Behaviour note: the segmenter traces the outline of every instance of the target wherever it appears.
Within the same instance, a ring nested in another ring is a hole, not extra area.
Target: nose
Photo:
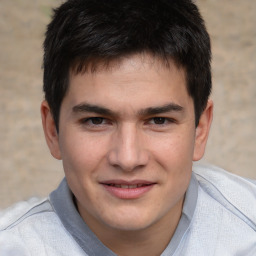
[[[149,155],[148,151],[144,148],[142,136],[134,124],[126,124],[121,127],[116,133],[111,143],[112,143],[111,149],[109,152],[108,157],[109,163],[113,166],[117,167],[125,171],[132,171],[136,169],[144,167],[148,163],[149,159]]]

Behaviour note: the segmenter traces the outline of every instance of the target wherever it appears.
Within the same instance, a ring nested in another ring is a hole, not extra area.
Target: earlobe
[[[205,150],[210,129],[213,116],[213,104],[212,100],[209,100],[205,109],[201,115],[199,122],[199,123],[196,129],[195,144],[193,159],[193,161],[197,161],[201,159],[203,157]]]
[[[61,159],[61,155],[59,145],[59,141],[58,134],[57,132],[55,123],[49,106],[47,102],[48,101],[43,101],[41,105],[41,113],[42,123],[46,141],[50,151],[53,157],[59,160]]]

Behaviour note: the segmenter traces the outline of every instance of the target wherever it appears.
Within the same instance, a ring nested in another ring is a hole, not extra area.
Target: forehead
[[[71,63],[70,73],[74,75],[87,72],[90,73],[95,73],[100,72],[104,70],[106,71],[110,71],[119,67],[125,62],[132,60],[139,60],[141,64],[146,64],[150,65],[155,64],[164,68],[168,68],[175,64],[177,68],[182,66],[175,61],[173,57],[169,56],[161,56],[154,54],[149,51],[143,51],[143,52],[127,54],[122,55],[114,57],[109,57],[103,58],[99,57],[95,57],[83,59],[84,58],[73,60],[72,65]]]
[[[86,69],[78,73],[73,69],[70,73],[70,78],[69,89],[65,98],[68,98],[74,104],[78,104],[84,101],[94,104],[109,104],[120,103],[143,107],[149,107],[149,105],[162,105],[171,102],[177,103],[188,100],[190,98],[187,92],[186,83],[186,75],[184,69],[176,66],[173,61],[169,60],[168,62],[148,54],[138,54],[127,57],[125,57],[109,62],[99,62],[96,68],[95,64],[86,66]]]

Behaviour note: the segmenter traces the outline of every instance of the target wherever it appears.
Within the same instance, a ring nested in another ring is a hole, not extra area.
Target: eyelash
[[[91,118],[87,118],[80,120],[80,122],[81,124],[86,125],[93,127],[100,127],[107,124],[111,124],[112,123],[111,120],[103,117],[89,117]],[[171,118],[161,117],[153,117],[147,120],[146,123],[150,125],[159,127],[168,125],[169,124],[177,123],[175,119]],[[159,122],[160,120],[160,123],[156,123]]]
[[[149,119],[148,123],[152,123],[150,122],[158,120],[159,122],[160,120],[160,123],[155,123],[155,122],[151,125],[159,126],[163,126],[167,125],[171,123],[176,123],[176,120],[171,118],[161,117],[161,116],[159,117],[154,117]],[[162,124],[161,122],[162,120],[163,122]]]
[[[88,124],[90,126],[99,126],[104,125],[107,121],[108,119],[101,117],[89,117],[91,118],[86,118],[81,120],[80,122],[83,124]],[[99,123],[97,123],[97,121],[102,121]],[[95,121],[96,121],[96,124],[92,122]]]

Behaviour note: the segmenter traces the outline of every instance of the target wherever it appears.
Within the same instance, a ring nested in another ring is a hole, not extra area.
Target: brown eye
[[[166,120],[166,118],[160,117],[155,117],[154,119],[153,117],[154,124],[165,124]]]
[[[103,123],[104,118],[98,117],[92,117],[94,118],[90,118],[92,124],[97,125],[99,125]]]

